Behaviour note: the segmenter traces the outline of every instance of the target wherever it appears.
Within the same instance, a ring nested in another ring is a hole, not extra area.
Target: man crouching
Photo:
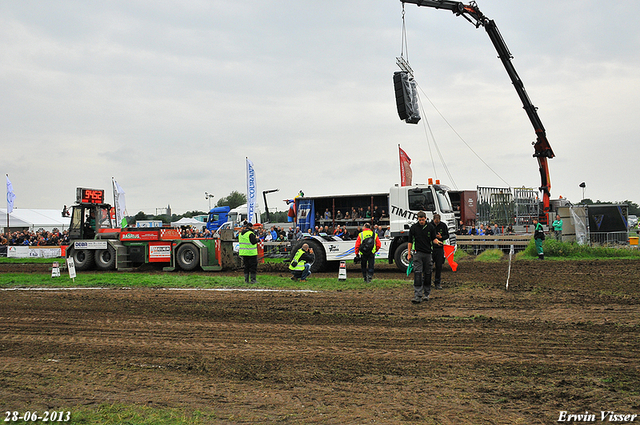
[[[297,251],[292,260],[289,266],[289,268],[292,274],[291,280],[296,281],[306,281],[306,279],[311,273],[310,269],[315,257],[313,253],[313,249],[309,247],[308,243],[304,243],[301,248]]]

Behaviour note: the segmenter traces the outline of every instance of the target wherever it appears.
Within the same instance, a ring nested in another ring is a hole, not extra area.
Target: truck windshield
[[[427,211],[431,212],[435,209],[435,205],[433,200],[433,196],[430,190],[426,189],[412,189],[408,191],[409,209],[413,211]]]
[[[453,209],[451,204],[450,199],[447,193],[444,189],[437,189],[435,190],[439,205],[440,205],[440,209],[442,213],[448,213],[453,212]]]

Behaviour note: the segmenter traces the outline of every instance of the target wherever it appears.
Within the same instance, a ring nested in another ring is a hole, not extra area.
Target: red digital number
[[[82,198],[82,202],[89,203],[102,203],[103,199],[103,191],[101,190],[91,190],[85,189]]]

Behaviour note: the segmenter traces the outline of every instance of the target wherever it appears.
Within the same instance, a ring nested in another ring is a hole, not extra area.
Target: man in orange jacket
[[[369,282],[373,279],[375,259],[375,253],[381,249],[381,242],[377,234],[371,230],[370,224],[366,223],[363,227],[363,229],[356,239],[355,250],[356,258],[361,258],[361,268],[363,276],[365,282]]]

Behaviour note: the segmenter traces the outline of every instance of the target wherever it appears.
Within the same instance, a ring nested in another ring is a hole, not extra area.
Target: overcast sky
[[[129,215],[171,205],[174,214],[209,208],[203,192],[214,193],[213,204],[234,190],[246,192],[245,156],[254,161],[259,191],[281,189],[268,197],[271,209],[285,210],[284,200],[303,190],[306,195],[382,192],[399,182],[398,143],[411,157],[415,183],[434,177],[455,188],[540,186],[540,178],[533,152],[534,131],[485,31],[446,11],[406,4],[408,57],[421,90],[421,101],[426,117],[416,126],[398,119],[391,80],[402,48],[402,4],[399,0],[247,1],[214,0],[148,1],[43,1],[7,0],[0,2],[0,141],[0,173],[8,173],[16,193],[16,208],[57,208],[74,203],[76,187],[105,188],[110,198],[112,175],[125,190]],[[513,62],[543,122],[556,157],[550,161],[552,199],[562,196],[576,203],[582,199],[581,181],[586,182],[585,196],[595,200],[640,202],[639,156],[640,36],[635,1],[514,0],[478,0],[479,9],[496,23],[514,57]]]

